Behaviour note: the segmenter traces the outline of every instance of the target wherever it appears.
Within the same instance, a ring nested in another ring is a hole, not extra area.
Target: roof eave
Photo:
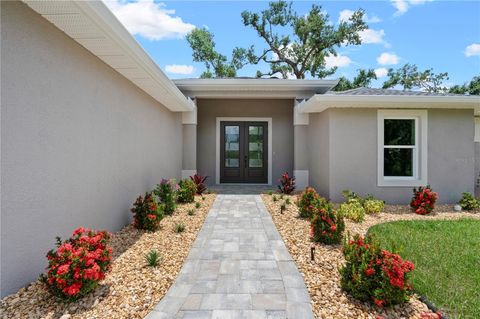
[[[187,98],[183,94],[163,72],[107,7],[100,1],[74,1],[67,3],[79,11],[84,17],[87,22],[101,32],[106,42],[112,41],[104,44],[108,47],[109,43],[116,44],[120,49],[123,56],[134,65],[135,69],[119,67],[113,63],[108,54],[103,55],[95,50],[95,45],[89,44],[89,40],[97,40],[97,39],[86,37],[77,37],[74,35],[82,33],[82,25],[76,24],[74,19],[58,19],[59,14],[48,12],[48,8],[55,5],[54,2],[43,0],[22,0],[34,10],[96,56],[157,101],[172,111],[190,111],[194,109],[192,102]],[[139,77],[133,73],[137,70],[144,74],[149,75],[146,77]],[[60,13],[67,16],[72,13]]]
[[[335,95],[316,95],[298,105],[299,111],[303,113],[318,113],[330,108],[432,108],[455,109],[475,109],[475,115],[480,115],[480,96],[427,96],[383,95]]]
[[[325,93],[335,86],[339,80],[308,80],[286,79],[179,79],[173,81],[181,91],[188,96],[199,98],[226,98],[245,97],[243,98],[254,97],[277,98],[309,98],[318,93]]]

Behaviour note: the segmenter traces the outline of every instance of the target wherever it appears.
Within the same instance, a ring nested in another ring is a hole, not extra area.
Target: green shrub
[[[271,196],[273,194],[273,190],[272,192],[271,190],[266,193]]]
[[[199,202],[195,202],[195,208],[198,209],[201,207],[201,203]]]
[[[402,259],[399,255],[380,249],[379,245],[371,236],[364,239],[357,235],[352,240],[344,241],[343,252],[346,262],[344,266],[339,269],[341,277],[341,288],[358,300],[372,302],[379,307],[394,305],[406,302],[411,291],[411,287],[408,280],[408,275],[414,268],[413,262]]]
[[[360,201],[352,199],[349,202],[341,204],[338,210],[338,214],[339,214],[344,217],[356,222],[361,222],[364,220],[365,214],[365,210]]]
[[[151,193],[146,193],[145,197],[139,196],[136,200],[131,211],[134,215],[134,226],[139,229],[142,229],[150,231],[155,231],[159,226],[160,222],[163,218],[163,205],[158,204],[155,196]]]
[[[343,232],[345,228],[343,217],[335,212],[332,204],[327,201],[319,201],[321,200],[315,202],[312,212],[310,235],[312,241],[319,242],[326,244],[337,244],[341,242]]]
[[[197,190],[197,185],[190,179],[184,179],[179,182],[179,188],[177,192],[177,198],[178,202],[183,203],[190,203],[194,201],[196,192]]]
[[[381,212],[384,208],[385,205],[383,201],[374,199],[366,199],[364,202],[363,206],[367,214],[377,214]]]
[[[157,185],[154,191],[153,191],[155,195],[159,197],[160,201],[164,206],[164,210],[165,214],[170,215],[175,211],[176,207],[176,193],[178,189],[178,186],[173,178],[170,180],[162,179],[161,183]]]
[[[194,214],[194,210],[193,209],[189,209],[187,213],[189,216],[193,216]]]
[[[290,198],[286,198],[285,200],[285,204],[288,205],[292,204],[291,203],[291,202]]]
[[[162,259],[162,258],[159,253],[155,250],[150,250],[144,257],[146,261],[148,266],[153,267],[157,267]]]
[[[278,199],[276,195],[273,195],[272,198],[273,202],[279,201],[278,200]]]
[[[176,223],[174,227],[175,234],[176,233],[181,233],[185,230],[185,226],[184,224],[180,222],[181,223]]]
[[[316,192],[314,188],[310,187],[306,187],[304,191],[300,194],[299,199],[297,202],[297,205],[299,209],[299,216],[303,218],[309,218],[312,216],[313,212],[315,209],[315,205],[316,201],[320,199],[320,195]]]
[[[347,203],[354,202],[359,202],[363,207],[364,199],[354,192],[350,190],[347,189],[342,191],[342,195],[345,199],[346,204]],[[371,195],[369,195],[368,199],[372,199]]]
[[[460,201],[458,203],[462,208],[464,210],[468,210],[466,211],[478,209],[480,206],[479,202],[472,194],[468,192],[464,192],[463,194],[462,192],[462,197]]]

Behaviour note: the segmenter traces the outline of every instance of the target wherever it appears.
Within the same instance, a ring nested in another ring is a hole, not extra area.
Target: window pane
[[[405,119],[384,119],[384,145],[415,145],[415,120],[411,119],[403,120]]]
[[[239,167],[240,160],[239,145],[240,141],[239,140],[239,126],[225,126],[225,167]]]
[[[384,176],[399,177],[403,176],[406,177],[413,177],[413,149],[408,149],[388,148],[384,148]]]
[[[254,168],[259,168],[263,167],[263,126],[249,126],[248,130],[249,130],[248,152],[249,160],[249,167]]]

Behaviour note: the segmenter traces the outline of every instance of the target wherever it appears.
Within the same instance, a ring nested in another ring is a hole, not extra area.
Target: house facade
[[[299,189],[309,185],[333,201],[341,201],[341,190],[350,189],[362,195],[369,193],[390,203],[408,203],[413,186],[430,184],[439,194],[441,202],[452,203],[458,200],[462,192],[478,192],[480,137],[480,97],[444,95],[389,90],[359,89],[338,93],[330,92],[337,80],[234,79],[196,79],[170,80],[101,2],[3,1],[1,8],[1,295],[6,295],[35,279],[45,266],[45,253],[52,248],[55,236],[67,237],[78,226],[116,231],[129,222],[131,204],[138,195],[150,190],[163,178],[185,178],[197,172],[209,176],[209,184],[263,184],[275,186],[280,175],[286,171],[294,175]]]

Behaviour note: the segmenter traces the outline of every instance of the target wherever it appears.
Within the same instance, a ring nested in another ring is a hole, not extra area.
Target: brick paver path
[[[149,319],[172,318],[245,319],[289,318],[294,319],[313,318],[309,296],[302,277],[296,267],[259,195],[218,195],[192,248],[175,282],[161,301],[147,317]]]

